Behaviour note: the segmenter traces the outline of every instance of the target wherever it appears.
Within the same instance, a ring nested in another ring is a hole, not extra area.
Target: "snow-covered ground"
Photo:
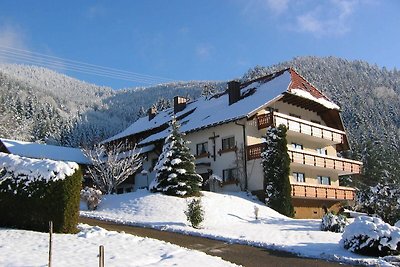
[[[133,193],[106,196],[97,211],[81,211],[81,215],[84,216],[128,224],[144,226],[169,231],[179,232],[233,242],[292,252],[303,256],[344,262],[352,264],[358,264],[388,266],[386,262],[381,259],[357,255],[342,248],[339,244],[341,233],[324,232],[319,230],[321,220],[302,220],[288,218],[276,212],[243,193],[220,194],[209,192],[203,192],[202,202],[205,212],[205,219],[201,229],[194,229],[190,227],[184,214],[189,199],[185,199],[150,193],[146,190],[141,190]],[[259,208],[257,221],[254,215],[254,206]]]
[[[79,227],[81,231],[77,234],[53,234],[52,266],[98,266],[99,259],[98,258],[99,246],[104,244],[105,250],[105,266],[188,266],[193,265],[193,259],[201,266],[236,266],[217,257],[213,257],[201,252],[186,249],[169,243],[148,238],[143,238],[127,234],[108,231],[96,226],[91,226],[80,224]],[[25,266],[47,266],[48,258],[48,243],[49,235],[45,233],[0,228],[0,266],[8,267]]]

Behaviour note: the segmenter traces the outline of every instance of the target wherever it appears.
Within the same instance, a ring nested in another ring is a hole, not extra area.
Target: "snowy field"
[[[53,235],[53,248],[52,265],[57,267],[62,266],[98,266],[98,253],[100,244],[105,246],[105,266],[193,266],[193,258],[201,266],[236,266],[217,257],[213,257],[201,252],[186,249],[169,243],[148,238],[142,238],[127,234],[119,233],[112,231],[107,231],[101,228],[80,224],[79,227],[81,231],[77,234],[57,234]],[[0,266],[5,267],[17,266],[32,267],[47,266],[48,258],[48,234],[30,231],[17,230],[0,228]]]
[[[349,263],[376,266],[392,266],[382,259],[363,256],[349,252],[339,245],[341,233],[324,232],[319,230],[321,220],[302,220],[288,218],[274,211],[243,193],[218,194],[209,192],[203,192],[202,202],[205,212],[205,219],[201,229],[193,229],[189,225],[184,214],[188,199],[167,196],[160,194],[152,194],[145,190],[141,190],[133,193],[106,196],[97,211],[81,211],[82,216],[95,218],[128,224],[136,225],[206,237],[237,243],[246,244],[291,252],[307,257],[318,258]],[[255,205],[259,208],[258,220],[255,219],[254,212]]]

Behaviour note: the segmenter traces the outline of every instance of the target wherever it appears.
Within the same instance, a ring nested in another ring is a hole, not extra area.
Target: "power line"
[[[161,77],[142,74],[96,65],[78,61],[60,58],[60,57],[51,56],[43,54],[20,49],[0,45],[0,57],[25,63],[29,63],[52,68],[63,69],[81,73],[94,75],[116,79],[150,84],[171,82],[174,80]]]

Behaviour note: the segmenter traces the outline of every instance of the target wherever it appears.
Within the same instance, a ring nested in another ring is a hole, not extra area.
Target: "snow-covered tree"
[[[286,134],[287,130],[284,125],[280,125],[277,127],[268,127],[265,138],[266,141],[264,150],[261,155],[261,159],[264,172],[264,185],[266,197],[265,198],[266,204],[270,207],[284,215],[292,217],[295,214],[291,200],[291,190],[289,178],[290,164],[290,159],[287,150],[287,145]]]
[[[121,142],[117,144],[108,146],[101,144],[97,144],[91,149],[84,149],[84,153],[91,163],[87,169],[95,185],[101,190],[103,194],[109,194],[114,193],[117,187],[131,175],[132,175],[142,166],[142,159],[138,151],[136,151],[136,144],[132,150],[127,150],[127,144]]]
[[[205,84],[203,87],[202,91],[201,92],[201,96],[205,98],[205,99],[209,99],[212,96],[217,93],[216,85],[214,84]]]
[[[367,187],[359,191],[357,195],[357,204],[358,208],[370,214],[375,214],[382,218],[384,221],[393,225],[400,219],[400,186],[397,182],[393,181],[387,181],[383,180],[376,185]]]
[[[168,195],[179,196],[188,196],[199,195],[199,192],[202,180],[201,176],[195,172],[194,156],[191,154],[186,142],[183,138],[183,134],[179,132],[179,124],[174,117],[170,123],[171,133],[165,140],[162,152],[155,167],[156,175],[156,179],[151,189],[156,192],[161,192]]]

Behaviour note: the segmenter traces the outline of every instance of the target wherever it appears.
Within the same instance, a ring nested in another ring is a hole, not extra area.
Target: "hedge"
[[[81,190],[82,175],[81,171],[78,167],[73,174],[59,179],[48,180],[37,177],[26,184],[27,176],[19,174],[17,175],[12,171],[0,166],[0,178],[4,178],[0,185],[0,226],[47,232],[48,230],[49,221],[53,221],[53,231],[59,233],[76,233],[79,214],[80,188]]]

